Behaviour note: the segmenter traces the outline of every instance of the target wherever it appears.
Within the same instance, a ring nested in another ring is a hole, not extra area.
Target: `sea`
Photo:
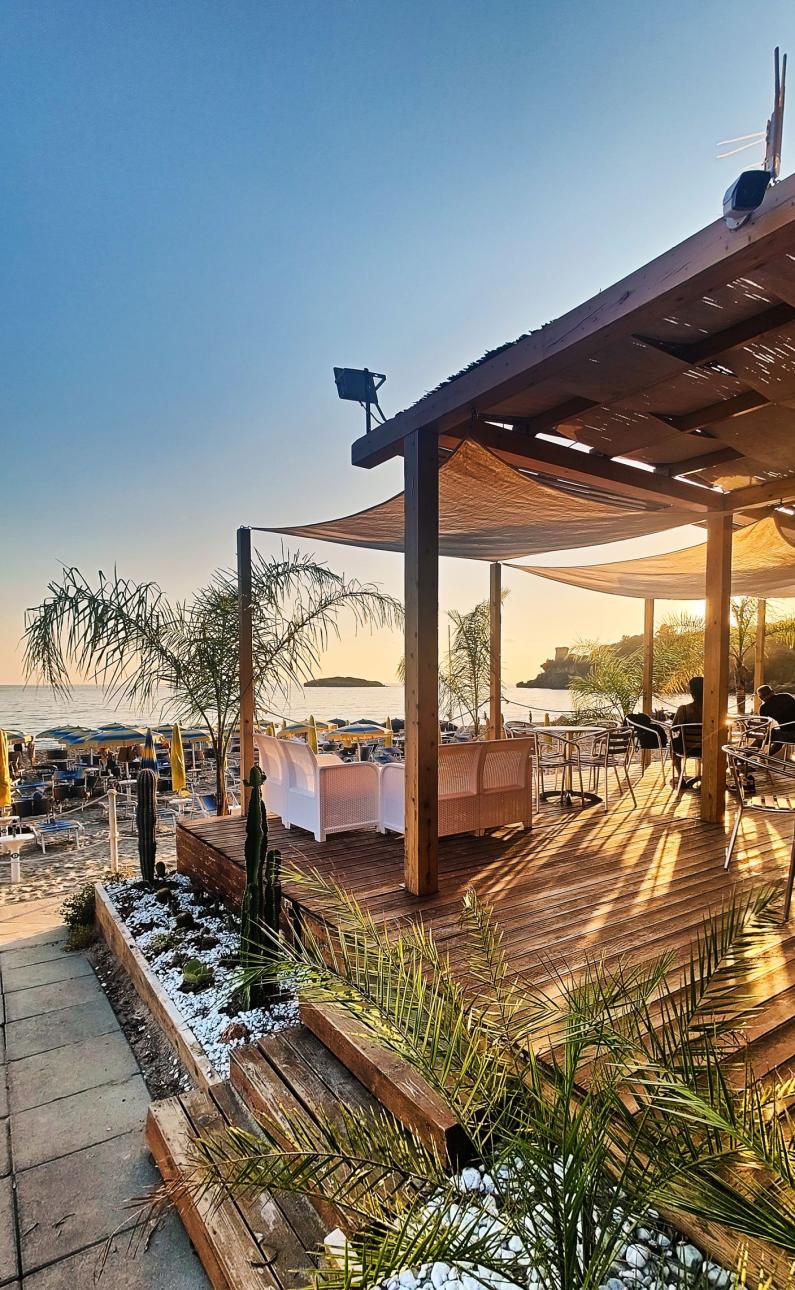
[[[145,727],[169,721],[171,714],[168,692],[163,692],[148,709],[110,702],[99,686],[75,685],[68,697],[55,696],[49,687],[33,685],[0,685],[0,728],[15,729],[34,735],[56,724],[73,724],[94,728],[112,722],[122,722]],[[404,688],[398,684],[380,687],[293,687],[290,693],[275,700],[273,711],[259,711],[259,720],[300,721],[312,714],[319,721],[335,718],[350,721],[365,718],[383,723],[388,718],[404,718]],[[507,685],[503,687],[505,719],[542,721],[546,712],[553,718],[571,711],[570,695],[566,690],[528,689]]]

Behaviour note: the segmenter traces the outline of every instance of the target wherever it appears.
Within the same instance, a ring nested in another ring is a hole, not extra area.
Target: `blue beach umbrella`
[[[150,769],[157,771],[158,767],[153,734],[151,728],[147,730],[144,741],[143,753],[140,765],[142,769]]]
[[[114,723],[87,732],[78,742],[84,746],[92,745],[96,746],[133,745],[142,743],[146,737],[146,733],[143,728]]]
[[[53,726],[39,732],[36,738],[46,738],[67,746],[74,746],[82,743],[91,732],[88,728],[77,725],[66,724]]]
[[[340,739],[346,743],[383,738],[386,732],[383,727],[374,722],[363,719],[338,728],[332,735],[332,739]]]

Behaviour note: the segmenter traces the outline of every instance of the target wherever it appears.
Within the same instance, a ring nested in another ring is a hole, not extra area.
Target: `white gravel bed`
[[[267,1007],[230,1013],[230,1002],[238,969],[222,961],[238,953],[240,942],[239,921],[222,909],[216,901],[207,909],[193,890],[189,877],[171,873],[162,883],[156,882],[152,891],[136,889],[134,882],[107,881],[105,889],[116,910],[163,987],[196,1037],[219,1076],[228,1076],[231,1048],[298,1022],[298,1004],[294,996]],[[194,994],[183,990],[183,974],[179,959],[185,957],[197,960],[213,971],[213,982]],[[161,902],[156,895],[158,887],[166,887],[173,892],[175,908]],[[221,1035],[233,1023],[239,1023],[242,1033],[239,1037],[222,1040]],[[179,928],[175,922],[180,914],[190,914],[196,925],[192,928]],[[217,943],[204,948],[198,943],[201,937]],[[160,948],[164,935],[169,935],[170,942],[166,948]]]
[[[510,1185],[510,1170],[502,1165],[493,1178],[482,1166],[470,1165],[453,1180],[462,1194],[461,1202],[448,1207],[449,1218],[471,1223],[479,1239],[493,1240],[494,1259],[517,1261],[527,1270],[521,1283],[482,1266],[438,1262],[400,1270],[380,1283],[381,1290],[563,1290],[550,1284],[534,1263],[531,1252],[550,1222],[549,1212],[540,1202],[526,1220],[527,1243],[517,1234],[515,1218],[509,1228],[500,1216],[500,1188]],[[728,1290],[736,1284],[736,1274],[711,1261],[697,1248],[660,1221],[659,1215],[651,1209],[641,1221],[624,1220],[625,1241],[618,1249],[613,1267],[599,1290],[716,1290]],[[338,1229],[327,1236],[325,1243],[329,1256],[340,1258],[345,1250],[345,1237]],[[428,1210],[441,1208],[430,1201]]]

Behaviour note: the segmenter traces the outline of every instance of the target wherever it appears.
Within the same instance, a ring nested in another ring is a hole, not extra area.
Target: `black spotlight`
[[[381,423],[386,420],[378,402],[378,391],[386,380],[386,375],[371,372],[367,369],[352,369],[334,367],[334,377],[339,399],[358,402],[366,411],[366,430],[368,434],[371,430],[373,410]]]

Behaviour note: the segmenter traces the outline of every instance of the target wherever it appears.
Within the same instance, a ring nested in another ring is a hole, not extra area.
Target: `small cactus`
[[[143,880],[150,884],[154,882],[155,872],[157,805],[157,774],[153,769],[144,768],[139,771],[137,782],[136,824],[137,828],[139,861]]]
[[[185,962],[182,969],[183,977],[181,988],[184,992],[197,992],[207,988],[213,982],[214,976],[213,970],[210,966],[195,958],[191,958]]]

